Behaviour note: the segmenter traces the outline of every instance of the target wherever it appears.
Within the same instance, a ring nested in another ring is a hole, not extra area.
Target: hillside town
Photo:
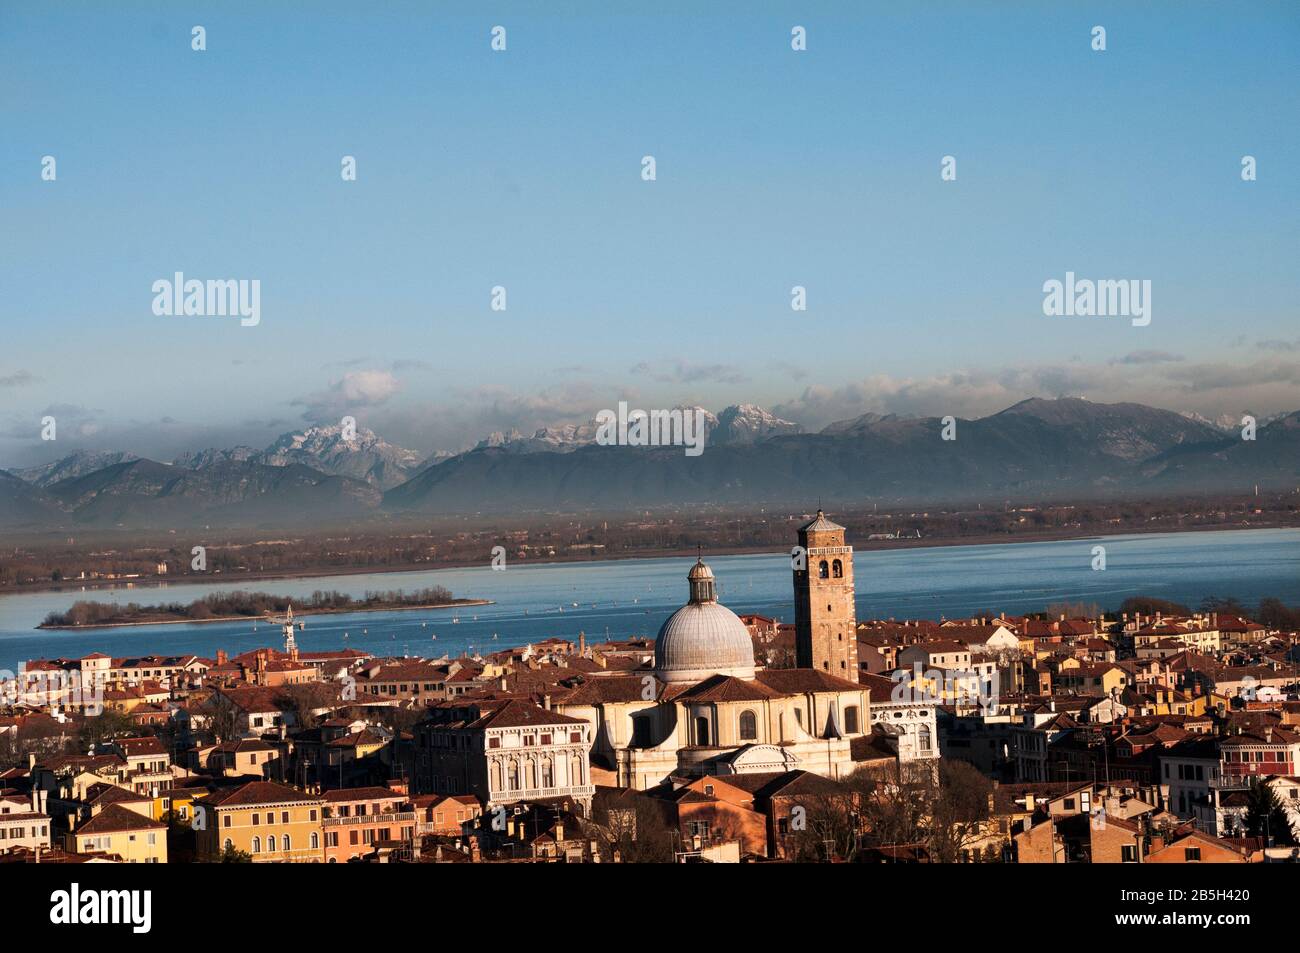
[[[1300,714],[1297,631],[1218,608],[1196,611],[1155,604],[1112,613],[987,614],[961,619],[857,619],[853,550],[844,528],[819,511],[792,539],[793,623],[727,609],[705,559],[683,562],[683,602],[652,639],[592,641],[583,632],[468,657],[381,657],[359,650],[299,651],[292,607],[277,620],[282,644],[236,654],[34,659],[0,689],[0,863],[324,863],[669,862],[1054,863],[1274,863],[1300,860]]]

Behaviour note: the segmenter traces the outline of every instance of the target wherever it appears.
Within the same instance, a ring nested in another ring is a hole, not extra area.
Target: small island
[[[283,613],[292,602],[296,616],[306,615],[399,610],[439,609],[490,604],[490,600],[454,598],[452,592],[438,585],[413,591],[397,590],[366,592],[360,600],[342,592],[317,590],[303,601],[261,592],[237,591],[211,594],[187,604],[177,602],[157,605],[125,604],[78,600],[65,612],[50,612],[37,629],[60,629],[258,620],[272,613]]]

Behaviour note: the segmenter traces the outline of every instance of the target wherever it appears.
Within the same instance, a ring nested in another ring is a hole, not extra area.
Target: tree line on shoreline
[[[455,601],[452,592],[440,585],[407,592],[403,590],[367,591],[360,599],[336,590],[317,590],[303,600],[261,592],[237,591],[210,594],[187,604],[178,602],[152,605],[110,603],[86,600],[78,600],[66,611],[48,613],[41,627],[58,627],[113,624],[146,621],[178,620],[197,621],[229,617],[259,618],[269,613],[283,613],[292,602],[301,612],[336,612],[446,604]]]

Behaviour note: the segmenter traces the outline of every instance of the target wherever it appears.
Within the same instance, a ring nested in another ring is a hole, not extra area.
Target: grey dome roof
[[[733,612],[717,602],[713,587],[713,574],[702,561],[697,561],[688,577],[691,584],[691,601],[669,617],[659,631],[655,645],[655,672],[660,680],[670,683],[700,681],[717,673],[748,679],[755,676],[753,642],[745,625]]]

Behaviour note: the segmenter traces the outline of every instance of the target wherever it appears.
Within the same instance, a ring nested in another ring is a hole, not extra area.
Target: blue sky
[[[604,14],[598,4],[561,4],[541,18],[534,4],[207,4],[26,4],[5,1],[0,30],[0,467],[34,463],[81,444],[165,456],[196,446],[267,442],[279,432],[345,414],[418,451],[459,447],[493,429],[584,419],[625,397],[649,406],[759,402],[811,427],[869,410],[978,416],[1033,394],[1140,400],[1208,415],[1300,409],[1300,185],[1298,181],[1300,6],[1277,4],[836,4],[711,5],[706,17],[684,4],[655,5],[655,15]],[[1144,329],[1118,318],[1045,318],[1041,284],[1070,270],[1082,277],[1151,279],[1154,320]],[[236,318],[154,316],[151,283],[179,271],[196,278],[259,278],[262,324],[243,329]],[[59,447],[38,441],[39,417],[58,410]],[[489,310],[491,286],[507,287],[508,311]],[[808,288],[808,311],[790,311],[791,286]],[[1241,156],[1257,157],[1258,182],[1240,180]],[[790,28],[807,27],[808,51],[790,51]],[[957,181],[940,181],[941,156],[957,157]],[[490,50],[489,29],[506,26],[508,51]],[[341,181],[341,156],[356,156],[358,181]],[[641,181],[640,158],[656,157],[658,181]],[[207,51],[190,50],[192,25],[207,28]],[[43,155],[57,158],[57,181],[40,180]],[[1107,28],[1107,51],[1090,49],[1095,24]]]

